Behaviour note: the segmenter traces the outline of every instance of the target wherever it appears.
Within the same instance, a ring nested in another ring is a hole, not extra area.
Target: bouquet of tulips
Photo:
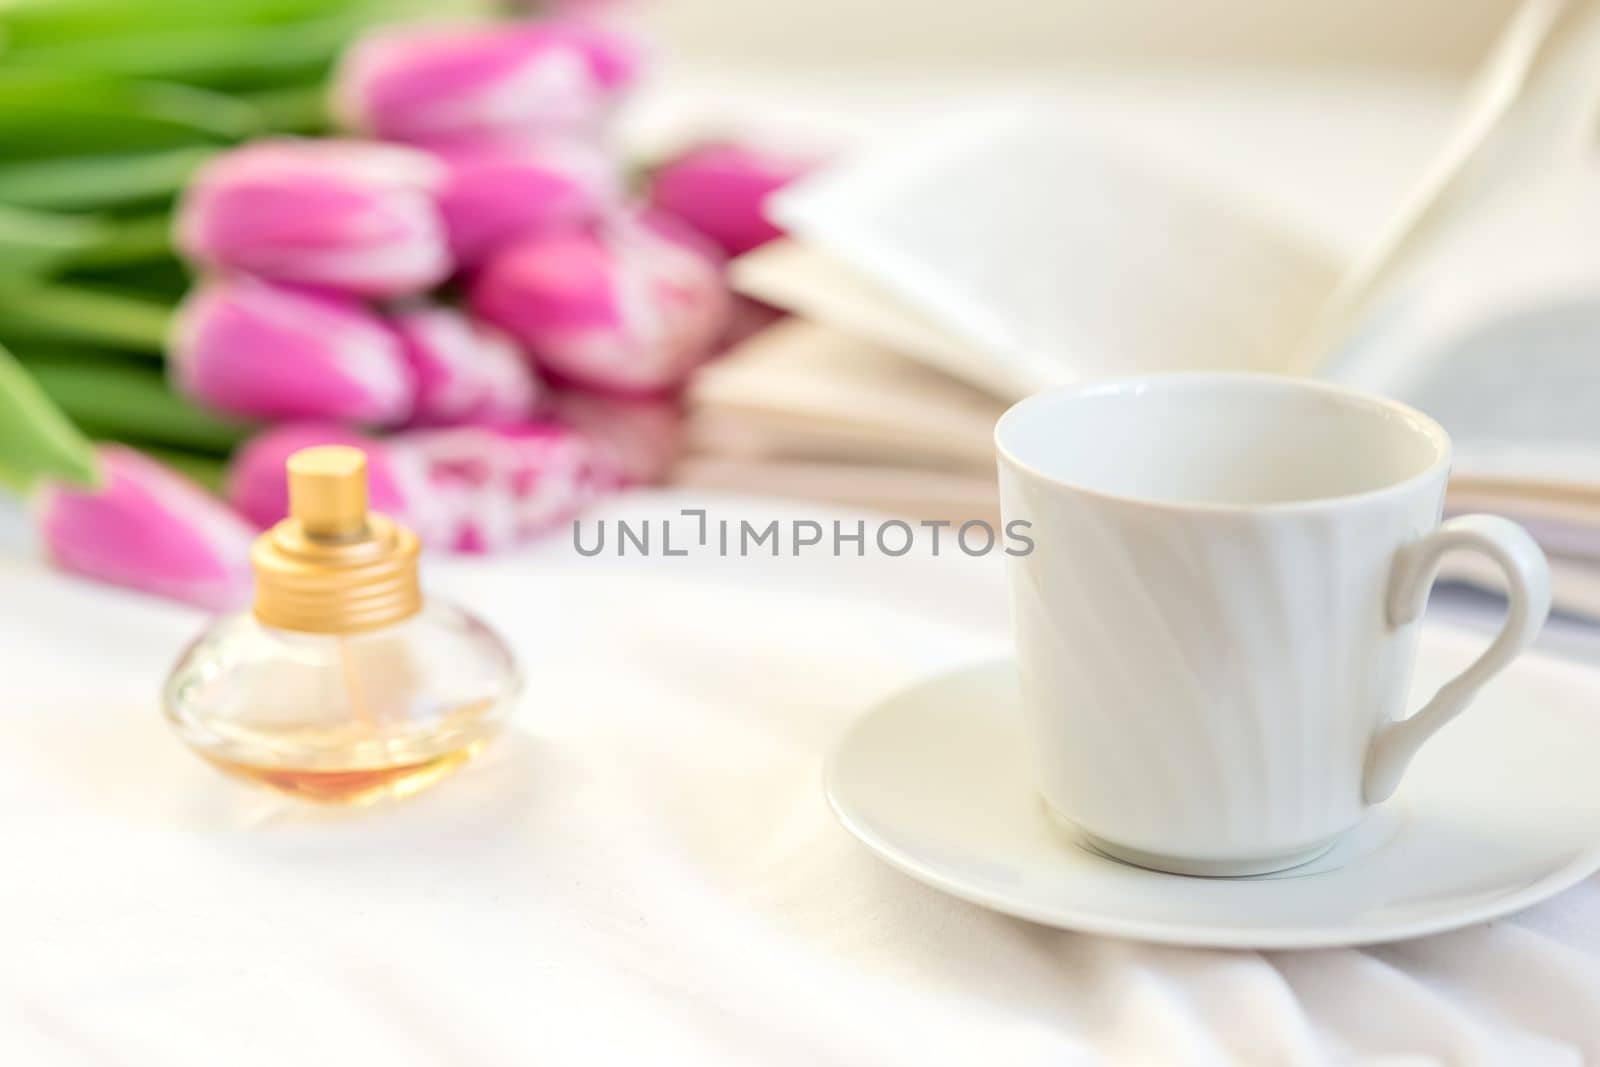
[[[50,454],[57,475],[38,495],[43,543],[68,570],[212,607],[232,606],[246,596],[248,545],[256,530],[286,513],[283,458],[309,443],[352,443],[368,453],[374,504],[415,528],[426,544],[455,551],[489,551],[540,534],[606,490],[658,477],[671,460],[678,425],[676,395],[690,373],[727,343],[737,306],[723,279],[724,260],[774,236],[760,202],[803,166],[728,144],[702,145],[658,168],[643,199],[630,199],[608,133],[609,119],[639,75],[632,40],[580,17],[505,23],[388,26],[360,34],[336,62],[329,95],[340,132],[330,137],[265,137],[207,155],[188,170],[169,233],[194,279],[173,310],[102,292],[65,294],[90,304],[55,327],[77,342],[166,348],[166,387],[144,380],[135,398],[127,370],[69,352],[29,357],[34,379],[82,425],[103,417],[127,432],[106,435],[232,456],[213,494],[172,467],[172,451],[105,443],[91,452],[73,443],[69,425],[34,415],[34,454]],[[18,312],[57,314],[18,297]],[[32,405],[29,384],[10,393]]]
[[[317,130],[322,125],[325,76],[343,47],[366,28],[405,11],[406,0],[7,0],[0,4],[0,484],[21,491],[45,475],[92,484],[100,474],[85,435],[147,438],[152,448],[176,445],[184,457],[218,452],[237,439],[237,428],[176,399],[162,387],[158,365],[170,307],[187,280],[169,245],[169,209],[174,195],[197,167],[227,145],[272,132]]]

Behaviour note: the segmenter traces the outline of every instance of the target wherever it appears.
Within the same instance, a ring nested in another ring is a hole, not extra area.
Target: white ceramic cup
[[[1440,522],[1452,446],[1433,419],[1389,400],[1317,382],[1255,375],[1175,374],[1067,388],[1030,397],[1010,408],[995,428],[1003,519],[1030,523],[1034,550],[1008,560],[1021,691],[1047,803],[1105,853],[1143,866],[1189,874],[1240,875],[1287,868],[1314,859],[1393,791],[1413,753],[1534,638],[1549,610],[1549,575],[1545,557],[1524,529],[1502,518],[1476,514]],[[1510,611],[1499,634],[1479,658],[1409,718],[1404,709],[1420,620],[1441,555],[1458,547],[1486,553],[1506,574]]]

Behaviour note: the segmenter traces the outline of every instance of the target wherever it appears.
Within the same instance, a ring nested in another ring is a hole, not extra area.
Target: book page
[[[1281,370],[1335,284],[1339,265],[1325,251],[1299,235],[1251,215],[1249,206],[1163,167],[1153,166],[1101,133],[1090,132],[1048,103],[1010,99],[951,119],[901,144],[885,144],[779,194],[768,209],[801,243],[823,252],[976,352],[990,367],[963,375],[975,381],[1001,376],[1013,395],[1088,377],[1188,368]]]
[[[897,462],[918,466],[993,472],[992,427],[1007,403],[881,346],[812,322],[793,318],[770,327],[700,373],[688,396],[691,447],[722,455],[828,458],[874,464]]]
[[[1335,306],[1317,369],[1330,377],[1398,397],[1437,417],[1455,441],[1457,473],[1584,486],[1600,501],[1600,359],[1600,243],[1589,237],[1600,229],[1600,1],[1528,0],[1485,70],[1479,96],[1467,110],[1456,138],[1380,251],[1379,263],[1346,279],[1355,303]]]
[[[730,267],[732,285],[740,292],[804,318],[909,357],[1006,399],[1021,399],[1020,383],[971,347],[964,344],[905,303],[860,276],[851,267],[821,251],[788,239],[781,239],[736,259]]]

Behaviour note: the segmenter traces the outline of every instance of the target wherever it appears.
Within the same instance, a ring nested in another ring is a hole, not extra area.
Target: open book
[[[696,478],[733,486],[743,474],[785,484],[836,485],[832,498],[854,500],[893,483],[895,470],[983,482],[993,458],[985,427],[1011,399],[1061,382],[1166,369],[1238,369],[1323,375],[1407,399],[1442,419],[1459,446],[1452,497],[1526,519],[1563,558],[1600,558],[1600,240],[1600,8],[1600,2],[1529,0],[1502,37],[1433,165],[1396,198],[1390,223],[1365,256],[1340,255],[1223,188],[1143,157],[1130,146],[1076,126],[1041,100],[1004,99],[858,155],[781,194],[768,208],[792,236],[734,263],[735,286],[799,316],[708,371],[693,393]],[[949,499],[984,499],[963,489]]]

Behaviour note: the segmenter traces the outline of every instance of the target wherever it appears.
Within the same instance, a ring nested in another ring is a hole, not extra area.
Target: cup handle
[[[1507,582],[1508,606],[1505,621],[1491,645],[1468,667],[1445,685],[1416,713],[1380,727],[1369,747],[1363,789],[1365,803],[1374,804],[1391,797],[1413,755],[1430,736],[1460,713],[1486,682],[1515,659],[1538,633],[1550,609],[1550,578],[1547,560],[1536,542],[1521,526],[1498,516],[1475,514],[1453,518],[1425,536],[1399,549],[1393,562],[1386,604],[1387,623],[1392,629],[1415,621],[1423,614],[1441,557],[1456,548],[1481,550],[1501,567]]]

